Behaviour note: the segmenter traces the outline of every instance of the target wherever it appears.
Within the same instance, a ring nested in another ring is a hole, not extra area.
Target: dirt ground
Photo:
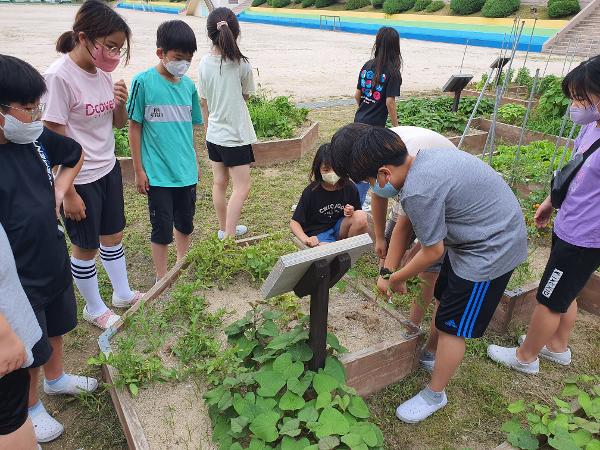
[[[256,24],[242,23],[241,47],[257,71],[257,84],[278,95],[288,95],[299,101],[321,100],[353,96],[358,70],[369,57],[374,40],[374,36]],[[58,57],[53,44],[61,33],[70,29],[77,9],[76,5],[28,5],[2,4],[0,10],[2,53],[24,58],[42,72]],[[451,74],[458,73],[465,48],[461,45],[448,44],[402,39],[402,53],[405,65],[403,72],[403,92],[409,92],[441,89]],[[129,66],[120,66],[114,73],[115,80],[121,78],[129,83],[134,74],[156,64],[155,47],[155,31],[162,21],[177,19],[175,15],[134,11],[119,9],[119,13],[125,17],[133,31],[132,56]],[[465,59],[463,73],[472,73],[478,79],[500,52],[496,49],[469,47]],[[208,51],[209,44],[205,31],[205,18],[179,16],[193,27],[196,33],[199,49],[194,59],[190,76],[197,81],[197,64],[202,55]],[[547,55],[531,54],[528,65],[533,74],[538,67],[543,71]],[[560,74],[563,69],[563,58],[553,58],[548,67],[548,73]],[[515,68],[520,68],[526,54],[520,51],[515,63]]]

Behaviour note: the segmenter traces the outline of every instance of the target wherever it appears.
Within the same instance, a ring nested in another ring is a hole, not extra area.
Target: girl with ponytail
[[[250,187],[250,165],[254,160],[252,145],[256,139],[246,102],[255,89],[251,65],[238,47],[237,40],[240,34],[240,27],[236,16],[230,9],[222,7],[214,10],[209,14],[207,21],[207,33],[213,45],[210,53],[202,57],[199,68],[199,89],[206,134],[207,147],[213,173],[213,201],[219,223],[219,230],[218,234],[220,238],[239,236],[247,232],[247,227],[238,224],[243,205],[248,196]],[[231,197],[227,203],[226,193],[230,177],[233,185]]]
[[[56,132],[73,138],[83,146],[84,165],[64,199],[62,213],[72,245],[71,269],[74,280],[86,304],[83,310],[83,319],[105,330],[120,318],[105,303],[100,295],[96,267],[96,256],[100,248],[101,260],[113,286],[112,305],[116,307],[128,307],[140,298],[141,294],[130,289],[121,241],[125,224],[123,189],[120,167],[116,159],[113,128],[124,128],[128,119],[126,108],[128,92],[123,79],[113,83],[111,74],[123,59],[126,64],[129,59],[131,32],[125,20],[103,1],[86,0],[78,10],[71,30],[64,33],[57,39],[56,50],[64,55],[52,64],[44,74],[48,90],[45,100],[46,104],[43,119],[46,126]]]

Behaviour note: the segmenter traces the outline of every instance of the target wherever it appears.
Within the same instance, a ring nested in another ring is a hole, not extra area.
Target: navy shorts
[[[13,433],[23,426],[27,419],[28,415],[28,401],[30,378],[28,369],[18,369],[0,378],[0,435],[7,435]]]
[[[188,235],[192,233],[194,229],[193,219],[194,221],[196,198],[196,184],[184,187],[158,187],[150,186],[148,193],[148,204],[151,226],[152,224],[151,238],[151,242],[160,245],[169,245],[173,240],[173,228],[183,234]]]
[[[340,231],[342,223],[345,217],[341,217],[336,223],[333,227],[329,229],[318,234],[317,237],[320,243],[331,243],[336,242],[339,238]]]
[[[125,220],[123,188],[120,165],[117,160],[113,169],[105,176],[93,182],[86,184],[75,185],[75,189],[85,203],[86,209],[86,218],[78,222],[70,219],[63,218],[71,242],[80,248],[93,250],[99,248],[100,244],[99,237],[116,234],[124,230],[126,222]]]
[[[464,338],[478,338],[484,335],[507,286],[513,271],[507,273],[495,279],[476,282],[466,280],[458,276],[452,269],[448,255],[446,255],[435,287],[434,296],[439,302],[435,322],[436,328],[441,331]]]

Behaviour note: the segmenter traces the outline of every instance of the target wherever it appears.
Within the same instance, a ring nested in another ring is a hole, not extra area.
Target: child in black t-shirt
[[[312,247],[359,235],[367,232],[367,215],[361,208],[358,191],[355,185],[347,179],[339,177],[331,167],[331,156],[328,144],[324,144],[318,149],[313,162],[311,173],[311,183],[304,189],[289,226],[292,231],[305,245]]]

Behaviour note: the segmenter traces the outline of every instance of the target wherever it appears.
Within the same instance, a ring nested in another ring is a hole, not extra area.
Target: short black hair
[[[585,101],[591,104],[592,102],[591,95],[600,96],[600,56],[596,56],[583,62],[578,66],[567,74],[562,83],[562,89],[565,96],[570,99],[580,101]]]
[[[7,105],[14,103],[26,104],[33,103],[39,100],[47,90],[44,79],[40,73],[32,66],[28,63],[15,57],[0,54],[0,104]]]
[[[161,48],[165,53],[171,50],[179,51],[192,54],[196,52],[197,48],[196,38],[193,30],[188,24],[181,20],[173,20],[171,21],[164,22],[157,28],[157,48]]]
[[[394,132],[385,128],[362,124],[352,124],[344,127],[337,132],[332,139],[332,150],[334,170],[340,175],[339,170],[349,175],[355,182],[367,180],[369,178],[375,178],[380,168],[385,165],[401,166],[405,163],[408,155],[407,149],[401,138]],[[350,155],[347,146],[351,146]]]

